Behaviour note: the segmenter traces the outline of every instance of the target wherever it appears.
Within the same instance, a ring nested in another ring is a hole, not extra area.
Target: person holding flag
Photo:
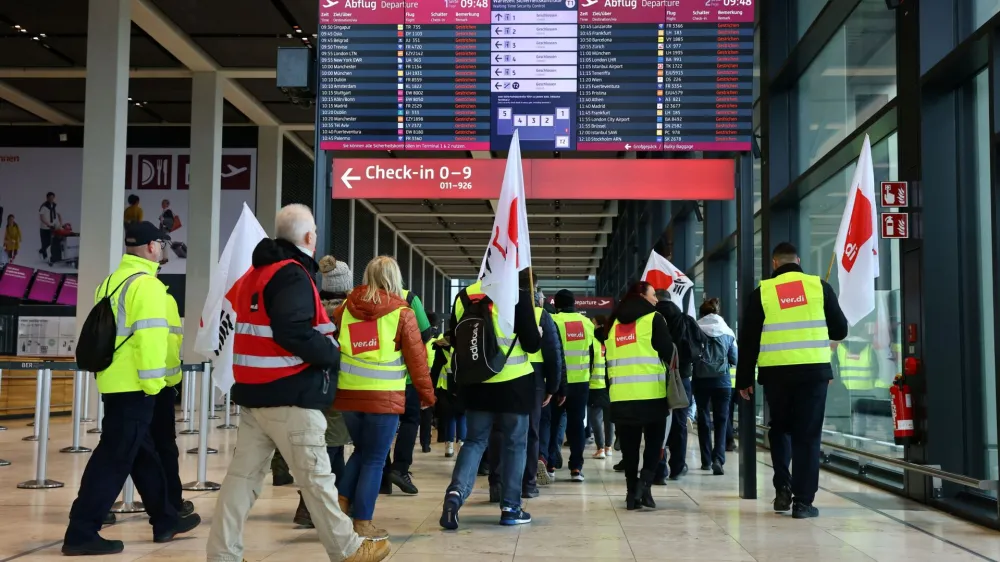
[[[341,356],[333,337],[334,327],[324,307],[314,279],[319,267],[314,258],[317,237],[315,221],[308,207],[296,204],[281,208],[276,218],[276,239],[261,239],[253,250],[251,265],[224,295],[232,314],[232,345],[233,401],[242,407],[240,428],[234,453],[218,495],[213,522],[207,544],[208,562],[239,560],[243,557],[243,530],[250,511],[263,486],[266,468],[276,448],[281,450],[301,488],[303,498],[321,542],[331,560],[354,562],[382,561],[390,554],[389,541],[363,538],[355,532],[353,522],[341,509],[324,437],[328,425],[324,412],[334,401]]]
[[[522,479],[525,467],[529,417],[536,400],[535,380],[529,355],[541,349],[541,336],[533,308],[530,271],[531,257],[525,201],[523,174],[518,135],[515,131],[511,144],[490,242],[483,260],[478,281],[460,292],[455,302],[450,321],[450,332],[453,345],[453,370],[448,381],[449,388],[456,388],[466,408],[467,436],[458,456],[450,484],[445,495],[440,524],[445,530],[456,530],[459,524],[458,512],[472,491],[480,462],[487,447],[493,424],[497,423],[503,435],[504,449],[501,461],[501,525],[517,525],[531,522],[531,515],[521,509]],[[498,351],[503,360],[490,362],[487,351]],[[490,342],[499,349],[491,349]]]
[[[776,495],[774,510],[781,513],[791,509],[795,519],[818,517],[819,511],[812,504],[819,485],[820,442],[825,414],[827,392],[832,376],[830,340],[843,340],[848,334],[848,324],[833,289],[819,277],[802,272],[797,250],[792,244],[785,242],[775,247],[772,253],[773,277],[762,281],[746,305],[740,323],[736,386],[744,400],[750,400],[754,390],[754,369],[759,366],[758,380],[763,387],[771,414],[769,434]],[[794,474],[790,470],[790,464],[794,465]]]

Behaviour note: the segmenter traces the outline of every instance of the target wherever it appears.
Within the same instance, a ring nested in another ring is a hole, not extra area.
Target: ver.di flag
[[[875,309],[875,279],[879,276],[878,235],[879,229],[874,188],[874,174],[869,137],[866,135],[851,184],[844,213],[834,248],[838,277],[840,305],[850,325],[854,326]]]
[[[505,334],[513,334],[515,306],[518,302],[519,272],[531,266],[531,257],[524,187],[524,180],[518,133],[515,129],[510,147],[500,195],[496,209],[496,216],[491,231],[490,242],[483,260],[479,275],[483,291],[493,302],[498,312],[500,326]]]
[[[224,392],[228,391],[234,382],[233,367],[233,333],[237,319],[233,306],[230,291],[237,282],[251,267],[253,250],[261,240],[267,237],[265,232],[248,206],[244,203],[241,215],[221,255],[219,262],[218,274],[214,280],[204,306],[194,347],[195,351],[207,357],[212,357],[213,368],[212,373],[215,386]]]
[[[652,250],[641,280],[648,282],[657,290],[666,290],[669,294],[670,300],[689,315],[695,318],[694,297],[694,282],[663,256]]]

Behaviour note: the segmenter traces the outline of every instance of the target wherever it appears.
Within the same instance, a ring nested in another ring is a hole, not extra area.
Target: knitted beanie
[[[321,290],[336,293],[347,293],[351,291],[353,287],[353,279],[350,268],[345,262],[338,261],[332,256],[324,256],[319,263],[320,272],[322,273],[322,283]]]

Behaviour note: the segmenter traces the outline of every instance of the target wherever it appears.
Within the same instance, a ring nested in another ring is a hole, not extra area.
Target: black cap
[[[125,235],[125,243],[127,247],[136,247],[143,246],[156,241],[166,241],[170,240],[170,236],[148,221],[129,224],[126,228]]]
[[[558,309],[565,309],[572,308],[575,304],[575,298],[573,293],[566,289],[562,289],[555,294],[554,299],[554,306]]]

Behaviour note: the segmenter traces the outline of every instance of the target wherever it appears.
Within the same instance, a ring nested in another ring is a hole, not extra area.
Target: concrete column
[[[276,215],[281,206],[282,192],[283,134],[278,126],[261,126],[258,130],[257,173],[257,188],[256,215],[259,222],[269,236],[275,236],[275,221]]]
[[[123,225],[128,91],[131,18],[131,0],[92,0],[89,5],[87,48],[87,67],[85,120],[80,231],[86,233],[85,243],[80,246],[79,281],[80,304],[77,308],[77,331],[81,327],[93,304],[90,297],[102,281],[119,263],[123,248]]]
[[[219,216],[221,193],[222,120],[223,112],[223,81],[221,75],[215,72],[195,72],[192,81],[191,151],[190,174],[188,240],[198,242],[189,244],[186,275],[186,298],[184,320],[186,337],[184,341],[184,360],[188,363],[204,359],[192,351],[205,301],[213,279],[217,273],[219,250]]]

